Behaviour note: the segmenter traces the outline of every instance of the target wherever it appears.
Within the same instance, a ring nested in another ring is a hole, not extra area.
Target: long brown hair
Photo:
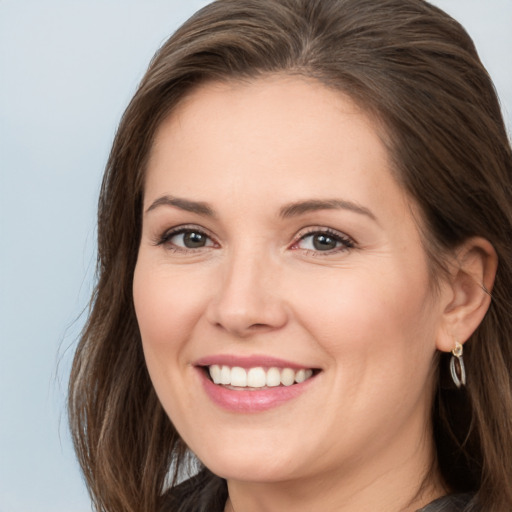
[[[482,236],[492,243],[500,259],[489,312],[466,346],[464,355],[469,375],[467,387],[461,392],[445,385],[446,362],[440,356],[433,421],[439,469],[448,489],[476,492],[474,504],[494,512],[509,512],[512,507],[512,154],[495,91],[469,36],[455,20],[423,0],[217,0],[194,15],[159,49],[122,119],[107,164],[99,200],[97,282],[88,319],[76,351],[69,388],[69,415],[75,446],[96,510],[112,512],[155,512],[160,507],[166,487],[175,485],[186,461],[187,450],[156,398],[146,369],[132,299],[132,280],[141,232],[141,211],[145,166],[154,135],[161,122],[194,87],[207,81],[244,79],[275,73],[296,74],[313,78],[344,93],[385,126],[386,139],[397,177],[418,205],[426,228],[423,241],[435,274],[441,272],[444,255],[472,236]]]

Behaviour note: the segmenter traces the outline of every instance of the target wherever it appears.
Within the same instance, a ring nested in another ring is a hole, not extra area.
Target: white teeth
[[[281,382],[280,371],[278,368],[272,367],[267,371],[266,376],[266,385],[269,387],[274,387],[279,386]]]
[[[221,369],[219,365],[211,365],[209,369],[211,378],[215,384],[220,384],[221,382]]]
[[[306,369],[305,372],[305,376],[304,380],[306,380],[313,376],[313,370],[309,369]]]
[[[224,385],[228,385],[231,384],[231,370],[230,368],[226,366],[222,366],[221,369],[220,379],[220,383]]]
[[[289,368],[284,368],[281,372],[281,383],[285,386],[289,386],[295,383],[295,372],[293,369]]]
[[[255,367],[257,368],[252,368],[248,371],[247,376],[247,386],[256,388],[260,388],[266,386],[266,374],[264,369],[260,367]]]
[[[231,367],[223,365],[210,365],[209,370],[211,378],[215,384],[228,385],[235,387],[248,387],[252,388],[275,387],[280,385],[287,386],[303,382],[313,375],[312,369],[304,369],[296,370],[289,368],[281,368],[273,367],[266,369],[262,367],[255,367],[247,370],[240,367]]]
[[[247,371],[244,369],[240,367],[233,367],[231,370],[231,385],[235,387],[247,387]]]
[[[302,369],[298,371],[297,371],[295,375],[295,382],[300,383],[306,380],[306,370]]]

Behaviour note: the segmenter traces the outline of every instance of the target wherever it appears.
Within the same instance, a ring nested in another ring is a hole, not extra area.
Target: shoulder
[[[223,512],[227,496],[227,489],[226,482],[206,469],[202,469],[199,473],[167,491],[163,498],[163,502],[159,512]]]
[[[416,512],[479,512],[474,506],[470,505],[474,495],[469,493],[463,494],[452,494],[437,499],[421,509]]]

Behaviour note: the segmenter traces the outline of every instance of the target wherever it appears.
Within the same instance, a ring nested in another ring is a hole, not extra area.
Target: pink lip
[[[291,368],[297,370],[311,368],[309,367],[281,359],[268,356],[253,355],[251,356],[239,356],[224,354],[208,356],[193,362],[194,366],[199,366],[224,365],[232,367],[250,368],[255,367],[261,367],[268,368],[272,367],[283,368]]]
[[[200,378],[204,390],[213,403],[228,411],[242,413],[255,413],[265,411],[279,406],[297,397],[307,390],[314,380],[316,380],[316,375],[301,383],[297,383],[290,386],[281,386],[262,389],[252,390],[231,389],[221,385],[214,384],[208,377],[204,368],[197,366],[196,368]],[[260,361],[256,366],[268,366]],[[277,366],[274,361],[270,366]]]

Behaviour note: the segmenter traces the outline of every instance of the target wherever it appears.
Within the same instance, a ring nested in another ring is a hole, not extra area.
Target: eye
[[[354,247],[354,242],[348,237],[336,231],[324,228],[325,229],[317,229],[302,235],[298,241],[293,244],[292,249],[301,249],[314,252],[339,252]]]
[[[203,231],[197,228],[191,227],[181,227],[168,231],[161,237],[157,243],[157,245],[165,245],[177,251],[184,250],[184,251],[216,246],[211,238]]]
[[[181,232],[183,233],[176,234],[168,240],[175,245],[193,249],[204,247],[208,244],[209,239],[206,235],[200,232],[194,231]]]

